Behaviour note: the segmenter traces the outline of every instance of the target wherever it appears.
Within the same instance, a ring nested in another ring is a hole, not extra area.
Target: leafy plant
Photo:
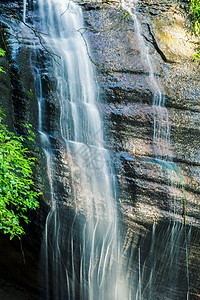
[[[4,56],[5,55],[5,51],[4,50],[0,48],[0,56]]]
[[[32,166],[34,165],[35,157],[30,157],[28,149],[23,144],[26,139],[7,130],[6,126],[2,124],[3,115],[0,109],[0,230],[2,230],[4,234],[10,234],[10,240],[16,235],[19,239],[23,233],[25,235],[24,229],[21,223],[28,223],[27,211],[30,209],[35,209],[40,206],[36,198],[41,194],[33,190],[34,186],[34,183],[32,179]],[[33,141],[34,134],[30,128],[30,125],[26,125],[29,135],[28,140]]]
[[[196,34],[199,34],[200,32],[200,0],[190,0],[190,8],[191,12],[194,25],[194,30]]]
[[[0,48],[0,56],[4,56],[5,55],[5,51],[4,50]],[[0,68],[0,72],[6,73],[2,68],[1,66]]]
[[[196,51],[192,59],[192,61],[199,60],[200,58],[200,52]]]
[[[195,34],[198,35],[200,34],[200,0],[189,0],[190,2],[190,8],[192,21]],[[197,50],[193,57],[192,61],[199,60],[200,58],[200,51],[198,50]]]

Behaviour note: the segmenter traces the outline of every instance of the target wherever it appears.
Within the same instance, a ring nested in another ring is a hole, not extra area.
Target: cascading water
[[[123,275],[120,256],[120,242],[118,238],[117,214],[115,200],[115,179],[109,153],[104,147],[102,125],[96,102],[98,95],[98,89],[94,80],[94,74],[84,42],[77,29],[83,28],[82,13],[80,7],[68,0],[39,0],[38,4],[39,14],[39,31],[44,33],[44,44],[48,49],[54,60],[52,68],[56,81],[55,98],[60,102],[60,132],[62,143],[64,147],[64,159],[70,170],[70,179],[71,193],[60,198],[57,192],[55,161],[55,155],[50,135],[43,126],[43,111],[45,107],[41,81],[43,75],[39,67],[35,67],[35,84],[38,103],[39,124],[38,128],[41,138],[41,143],[45,154],[50,188],[50,198],[52,205],[52,209],[47,218],[45,232],[43,255],[45,259],[45,271],[46,289],[40,299],[65,300],[93,300],[122,299],[137,300],[156,299],[157,295],[163,294],[163,299],[176,299],[173,292],[180,283],[178,279],[181,246],[185,241],[185,229],[183,225],[174,221],[160,232],[155,222],[152,228],[151,242],[148,253],[144,256],[142,246],[138,250],[138,255],[131,251],[128,263],[126,276]],[[149,74],[148,80],[153,92],[153,102],[154,124],[153,145],[155,156],[155,162],[162,166],[172,181],[171,177],[177,178],[177,168],[171,160],[170,143],[170,134],[167,110],[164,106],[165,99],[155,75],[147,46],[142,36],[142,30],[136,14],[136,3],[125,1],[122,6],[128,11],[133,19],[142,57]],[[134,259],[138,259],[138,272],[131,272]],[[24,0],[23,20],[26,21],[26,1]],[[176,214],[176,201],[170,210]],[[158,261],[161,252],[163,257]]]
[[[154,123],[153,146],[156,159],[168,159],[171,157],[170,150],[170,133],[168,117],[168,112],[165,106],[165,97],[157,80],[156,79],[155,74],[151,60],[150,61],[149,49],[146,45],[144,39],[142,35],[142,30],[136,14],[136,7],[137,1],[123,1],[122,4],[123,8],[129,13],[134,22],[135,31],[137,35],[138,43],[140,47],[141,51],[141,55],[143,63],[146,66],[149,73],[149,85],[151,86],[153,94],[153,103]]]
[[[185,274],[188,279],[181,283],[186,286],[187,299],[189,299],[189,281],[188,258],[188,243],[190,239],[191,230],[189,231],[187,237],[186,228],[186,224],[182,224],[176,221],[176,205],[175,200],[172,206],[171,204],[170,210],[172,213],[172,222],[167,229],[156,232],[156,223],[153,223],[151,244],[150,248],[143,261],[143,265],[141,268],[141,252],[138,256],[139,262],[138,280],[137,278],[138,285],[134,291],[136,299],[155,299],[159,293],[163,295],[163,299],[168,299],[167,297],[171,297],[170,299],[176,299],[177,295],[173,295],[174,291],[179,289],[180,283],[180,261],[186,259],[186,267]],[[162,91],[156,78],[151,59],[150,60],[149,49],[145,42],[142,32],[141,25],[137,17],[137,10],[136,12],[137,1],[126,0],[122,2],[122,8],[129,13],[134,22],[135,31],[141,51],[141,55],[143,62],[149,73],[149,84],[153,93],[153,111],[154,123],[153,146],[155,157],[155,163],[159,164],[168,178],[169,186],[182,186],[183,198],[185,197],[184,184],[184,180],[177,167],[172,161],[172,154],[170,148],[170,131],[168,117],[168,112],[165,106],[165,96]],[[181,252],[182,245],[185,245],[186,252],[185,257],[181,257]],[[161,264],[159,264],[158,256],[160,251],[162,253]],[[159,286],[165,285],[165,290],[160,290]]]
[[[54,189],[56,185],[54,166],[53,162],[54,158],[51,148],[51,144],[47,133],[42,130],[42,107],[43,99],[40,79],[41,73],[36,74],[36,82],[38,98],[39,116],[39,131],[47,162],[48,175],[51,188],[52,202],[52,209],[47,218],[44,245],[44,252],[46,264],[46,290],[42,298],[56,300],[69,299],[110,300],[129,299],[125,281],[122,275],[120,257],[120,244],[118,239],[117,216],[115,197],[116,188],[114,175],[109,152],[104,148],[102,124],[96,103],[98,96],[98,90],[94,78],[92,66],[83,40],[78,30],[83,27],[83,20],[81,8],[70,0],[38,0],[40,20],[40,31],[45,33],[44,40],[45,45],[55,58],[52,69],[56,79],[56,97],[60,104],[60,131],[65,150],[65,159],[71,172],[71,194],[65,203],[55,194]]]
[[[26,20],[26,7],[27,1],[25,0],[23,0],[23,22],[27,21]]]

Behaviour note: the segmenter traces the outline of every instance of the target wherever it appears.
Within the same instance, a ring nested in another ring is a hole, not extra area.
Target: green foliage
[[[5,55],[5,51],[4,50],[0,48],[0,56],[4,56]],[[2,68],[1,66],[0,68],[0,72],[6,73]]]
[[[189,0],[190,2],[190,8],[192,20],[194,31],[196,35],[199,35],[200,33],[200,0]],[[200,59],[200,51],[198,50],[197,50],[193,57],[193,61],[198,60]]]
[[[192,59],[192,61],[195,61],[200,59],[200,52],[196,51]]]
[[[40,206],[37,200],[40,193],[38,193],[33,190],[34,184],[32,177],[32,167],[36,158],[30,157],[28,149],[22,144],[26,139],[21,136],[17,136],[13,133],[8,131],[5,125],[2,124],[3,115],[0,109],[0,229],[5,234],[9,234],[11,239],[16,235],[19,239],[22,234],[25,234],[23,227],[20,222],[28,223],[27,211],[30,209],[35,209]],[[26,125],[29,135],[28,139],[32,142],[34,135],[29,125]]]
[[[4,50],[0,48],[0,56],[4,56],[5,55],[5,51]]]
[[[31,90],[29,91],[25,91],[26,96],[30,99],[33,99],[34,97],[34,96]]]
[[[192,16],[193,26],[194,24],[194,30],[197,35],[200,34],[200,0],[190,0],[190,8]]]

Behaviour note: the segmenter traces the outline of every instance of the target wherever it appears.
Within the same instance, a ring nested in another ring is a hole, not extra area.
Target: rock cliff
[[[178,237],[172,236],[172,229],[164,229],[174,218],[183,224],[184,214],[183,203],[186,195],[186,215],[187,231],[192,227],[189,262],[191,293],[191,299],[199,298],[200,271],[198,266],[199,248],[199,180],[199,93],[200,89],[199,74],[199,63],[191,61],[199,42],[192,32],[187,3],[179,1],[138,1],[136,10],[137,20],[141,24],[140,33],[148,50],[155,78],[165,99],[165,107],[160,109],[159,114],[163,116],[165,122],[169,121],[170,139],[162,142],[169,143],[168,155],[160,160],[156,158],[154,148],[154,131],[155,109],[152,105],[155,91],[149,78],[150,69],[145,61],[145,54],[139,43],[135,22],[127,13],[122,4],[114,1],[102,2],[94,2],[88,1],[83,4],[87,29],[81,31],[89,40],[91,52],[91,58],[97,69],[97,79],[100,91],[100,102],[99,106],[105,119],[107,139],[107,147],[113,151],[117,170],[120,193],[120,207],[124,221],[127,225],[127,231],[122,233],[126,244],[129,239],[130,249],[134,244],[141,245],[142,259],[148,263],[152,260],[145,249],[151,249],[152,238],[152,223],[160,233],[160,244],[164,243],[166,248],[170,249],[170,243],[165,236],[171,237],[175,244]],[[143,295],[144,299],[184,299],[184,274],[180,275],[179,283],[173,296],[162,291],[162,295],[158,295],[161,289],[156,288],[154,296]],[[179,262],[183,267],[184,261],[183,248],[178,255],[183,256]],[[160,252],[164,251],[162,247],[157,253],[158,260],[164,260]],[[185,248],[183,239],[179,246]],[[161,265],[161,261],[157,265],[157,273]],[[167,277],[165,273],[166,291],[167,289]],[[136,263],[133,268],[137,269]]]
[[[133,290],[142,294],[143,299],[186,299],[189,280],[190,290],[190,299],[200,299],[200,216],[199,212],[200,198],[200,163],[199,98],[200,94],[199,63],[191,61],[199,42],[192,32],[188,11],[187,1],[163,0],[145,0],[135,3],[137,20],[140,25],[140,33],[153,69],[151,71],[146,60],[146,50],[142,49],[136,28],[136,22],[124,8],[121,2],[113,1],[79,1],[84,13],[85,28],[79,30],[88,47],[88,54],[94,65],[99,89],[99,108],[104,119],[106,144],[113,154],[113,161],[115,165],[119,188],[118,199],[124,268]],[[23,262],[15,264],[21,254],[21,248],[13,244],[13,251],[9,250],[10,264],[6,264],[9,241],[1,242],[1,265],[13,274],[8,276],[5,271],[2,277],[8,283],[2,282],[2,295],[4,295],[4,286],[14,282],[27,289],[23,297],[19,295],[19,299],[34,299],[32,294],[38,294],[36,268],[31,266],[33,262],[38,266],[40,240],[38,240],[36,255],[32,251],[31,247],[41,234],[47,209],[46,205],[34,218],[32,233],[25,243],[25,257],[28,256],[27,265],[23,268]],[[59,143],[59,107],[54,98],[54,77],[48,70],[50,57],[41,46],[40,55],[35,61],[40,64],[43,76],[43,85],[46,101],[46,121],[44,125],[51,137],[55,152],[55,158],[58,190],[64,202],[70,192],[69,181],[63,179],[63,164],[67,173],[68,167],[62,156],[62,147]],[[21,76],[17,76],[24,88],[16,88],[16,79],[13,83],[14,124],[19,119],[25,122],[32,122],[37,129],[37,107],[34,93],[33,74],[29,67],[30,52],[29,41],[23,40],[18,48],[17,57]],[[162,123],[161,131],[167,129],[170,133],[167,140],[162,141],[163,158],[155,155],[154,127],[156,113]],[[166,105],[157,110],[153,105],[155,90],[150,78],[152,72]],[[7,115],[12,111],[9,102],[11,98],[11,90],[9,80],[2,82],[0,88],[6,90],[1,102],[8,106]],[[11,1],[10,8],[16,12],[20,6],[20,1]],[[17,299],[12,296],[18,288],[13,292],[12,287],[7,294],[7,299]],[[41,189],[48,189],[48,183],[39,182]],[[17,267],[22,271],[19,279],[16,271]],[[28,276],[29,270],[33,271],[33,278]],[[32,95],[28,97],[26,91],[33,91]],[[35,36],[31,34],[31,39],[35,42]],[[185,217],[187,227],[183,225]],[[34,224],[38,226],[34,233]],[[14,20],[19,28],[20,23]],[[31,281],[25,280],[26,275]],[[13,48],[15,42],[11,39]],[[185,198],[187,203],[184,209]],[[49,198],[48,192],[45,199]]]

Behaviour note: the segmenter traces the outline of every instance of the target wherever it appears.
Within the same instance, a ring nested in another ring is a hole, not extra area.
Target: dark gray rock
[[[85,4],[85,18],[88,29],[86,33],[90,44],[92,60],[97,67],[97,78],[100,89],[100,99],[102,103],[99,106],[104,119],[106,130],[107,147],[115,153],[115,161],[117,169],[120,192],[121,212],[128,228],[122,231],[122,238],[136,250],[139,244],[142,252],[146,248],[150,248],[152,241],[152,225],[155,221],[159,232],[166,233],[167,223],[174,219],[173,213],[175,208],[177,222],[183,223],[184,215],[183,207],[184,197],[186,197],[186,224],[192,224],[191,249],[189,260],[191,270],[190,275],[191,299],[199,299],[199,279],[193,274],[199,274],[199,243],[197,239],[199,232],[200,217],[199,210],[200,199],[199,188],[199,95],[199,84],[198,63],[192,62],[192,58],[195,52],[197,39],[192,33],[187,13],[188,4],[175,1],[153,1],[138,1],[137,8],[137,17],[141,24],[141,32],[144,38],[144,43],[148,45],[155,76],[165,97],[167,112],[163,111],[164,116],[168,115],[170,128],[170,142],[168,158],[169,163],[156,160],[153,148],[153,126],[154,110],[152,106],[153,100],[153,89],[149,81],[149,71],[141,55],[141,50],[138,44],[133,20],[123,17],[125,12],[121,8],[120,4],[113,1],[105,3],[99,1],[98,10],[89,0]],[[180,289],[185,285],[186,274],[183,273],[175,291],[169,296],[164,290],[155,292],[154,296],[143,295],[145,299],[184,299],[184,291]],[[170,246],[160,234],[160,242]],[[183,258],[180,262],[179,269],[185,263]],[[144,257],[148,254],[142,253],[140,257]],[[137,270],[138,266],[134,265],[133,270]],[[161,253],[157,253],[158,257],[162,257]],[[165,288],[167,291],[167,278]],[[88,4],[91,9],[86,9]],[[164,275],[160,274],[160,279]],[[129,257],[130,252],[125,258]]]
[[[142,290],[150,291],[147,286],[153,269],[152,295],[143,293],[143,299],[186,299],[187,281],[185,229],[188,235],[190,286],[190,299],[199,299],[200,270],[199,243],[200,233],[199,229],[200,223],[199,207],[200,203],[199,176],[200,161],[199,156],[199,84],[198,63],[192,62],[197,40],[192,34],[186,12],[187,5],[186,1],[149,0],[147,1],[138,1],[137,17],[140,22],[145,45],[149,47],[150,58],[153,63],[154,73],[165,97],[170,129],[170,143],[167,163],[155,158],[153,143],[153,122],[155,111],[153,107],[153,89],[149,79],[149,69],[144,60],[134,27],[134,21],[127,17],[119,3],[112,1],[82,2],[87,30],[82,30],[89,41],[90,57],[94,64],[99,86],[99,106],[105,125],[106,146],[113,152],[113,158],[117,171],[119,190],[119,209],[123,259],[125,271],[130,275],[130,285],[137,289],[134,285],[138,280],[140,251],[140,263],[143,267],[143,281]],[[18,285],[26,289],[20,299],[31,297],[44,290],[44,277],[38,285],[36,271],[40,266],[38,262],[45,218],[49,208],[45,203],[43,208],[33,218],[33,224],[23,245],[26,263],[24,264],[21,248],[17,242],[12,244],[7,240],[2,240],[1,264],[4,270],[1,277],[14,286]],[[61,204],[65,202],[70,192],[70,174],[59,133],[59,104],[54,98],[55,81],[49,71],[51,66],[50,59],[41,48],[37,61],[42,71],[42,82],[45,99],[44,129],[49,133],[54,152],[55,178],[58,197]],[[20,124],[16,121],[33,123],[34,130],[38,128],[37,105],[34,93],[34,80],[30,65],[30,42],[26,41],[20,46],[17,58],[20,68],[16,65],[13,66],[19,80],[13,80],[12,100],[14,104],[14,116],[15,126],[20,132]],[[7,114],[10,114],[11,89],[8,85],[9,81],[3,78],[0,83],[3,93],[3,102],[7,107]],[[165,267],[176,264],[177,269],[173,272],[178,278],[165,278]],[[49,190],[48,179],[42,179],[37,172],[38,186],[43,190]],[[41,163],[38,167],[42,174],[45,167],[45,158],[41,152]],[[184,211],[183,204],[186,196],[186,219],[187,227],[183,227],[184,219]],[[4,292],[4,283],[2,280],[1,289],[2,295],[12,293],[11,288]],[[30,89],[33,93],[33,98],[25,97]],[[46,201],[51,198],[48,191],[44,193]],[[170,256],[171,251],[176,251],[175,261]],[[15,291],[16,299],[20,297],[16,286]],[[171,283],[177,280],[171,292]],[[14,1],[13,8],[18,8],[18,4]],[[6,62],[2,59],[2,64],[6,66]],[[156,260],[156,267],[151,263]],[[32,40],[36,39],[30,33]],[[19,276],[17,269],[21,270]]]

